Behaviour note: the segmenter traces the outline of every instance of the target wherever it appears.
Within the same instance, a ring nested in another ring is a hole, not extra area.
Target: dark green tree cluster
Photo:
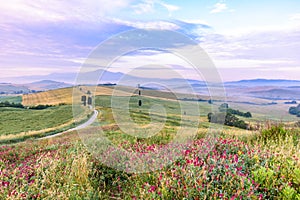
[[[29,109],[40,110],[45,109],[53,106],[51,105],[36,105],[38,106],[33,106],[29,107]]]
[[[226,103],[224,103],[220,105],[219,108],[220,113],[210,113],[208,114],[208,118],[209,122],[215,123],[224,124],[228,126],[232,126],[244,129],[247,129],[248,127],[247,123],[244,121],[235,116],[236,115],[242,116],[248,118],[252,117],[252,114],[249,112],[245,112],[245,113],[238,110],[232,109],[228,107],[230,106]]]
[[[3,102],[0,102],[0,107],[11,107],[20,108],[24,108],[24,106],[20,103],[15,103],[13,102],[11,103],[7,101]]]
[[[24,107],[21,103],[17,103],[5,101],[6,102],[0,102],[0,107],[10,107],[19,108],[23,108],[23,109],[27,107]],[[38,105],[36,106],[32,106],[28,107],[29,109],[40,110],[48,108],[48,107],[52,107],[52,105]]]
[[[232,114],[230,113],[224,112],[220,112],[222,113],[209,113],[208,116],[208,121],[214,123],[224,124],[228,126],[232,126],[244,129],[247,129],[248,127],[248,125],[244,122],[246,121],[241,120]]]
[[[241,112],[241,111],[230,108],[229,109],[229,105],[226,103],[222,103],[224,104],[221,104],[219,108],[220,112],[226,112],[231,114],[234,115],[243,116],[241,117],[251,118],[252,116],[253,115],[249,112]]]
[[[228,113],[235,115],[242,116],[242,117],[251,118],[252,116],[253,115],[249,112],[242,112],[238,110],[235,110],[230,108],[227,110],[227,114]]]
[[[300,117],[300,104],[296,107],[290,107],[289,109],[289,113],[293,115],[297,115],[297,117]]]

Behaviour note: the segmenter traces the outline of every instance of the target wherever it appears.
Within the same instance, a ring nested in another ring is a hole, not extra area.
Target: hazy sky
[[[240,0],[215,1],[211,0],[204,1],[200,0],[147,0],[141,1],[135,0],[74,0],[70,1],[54,0],[49,1],[41,0],[11,0],[0,2],[0,57],[1,65],[0,83],[2,78],[29,75],[43,75],[51,73],[77,72],[86,58],[97,45],[118,33],[136,28],[159,29],[178,31],[194,39],[208,54],[215,64],[220,73],[221,77],[224,81],[257,78],[300,79],[300,1],[292,0],[283,1],[275,0],[254,1]],[[179,60],[171,57],[175,55],[151,53],[141,55],[132,53],[120,59],[112,70],[125,72],[132,63],[139,63],[139,59],[144,61],[140,64],[162,63],[174,66],[182,65],[180,69],[182,73],[189,73],[189,69]]]

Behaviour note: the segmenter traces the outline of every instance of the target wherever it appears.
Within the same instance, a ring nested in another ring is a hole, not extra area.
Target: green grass
[[[159,121],[165,117],[166,122],[160,131],[152,137],[146,138],[135,137],[129,134],[128,130],[122,131],[114,119],[112,109],[116,115],[126,113],[122,105],[126,99],[125,97],[117,97],[116,105],[111,109],[111,96],[97,96],[96,101],[96,108],[101,113],[98,117],[100,124],[94,123],[94,126],[100,125],[104,132],[103,136],[116,146],[126,151],[137,153],[141,156],[146,153],[153,152],[171,142],[180,127],[193,127],[194,118],[202,120],[199,126],[201,130],[192,142],[185,146],[180,157],[168,165],[162,166],[159,170],[143,173],[127,173],[105,165],[101,159],[94,157],[87,147],[87,143],[83,143],[78,137],[76,132],[67,133],[56,138],[40,141],[29,141],[11,146],[0,147],[0,178],[2,186],[0,194],[0,199],[135,199],[261,199],[295,199],[300,198],[300,160],[299,129],[288,129],[283,126],[274,127],[251,135],[244,130],[224,126],[221,131],[218,124],[208,124],[206,116],[211,105],[204,103],[186,102],[186,119],[181,121],[182,113],[178,102],[155,98],[143,97],[131,97],[129,101],[129,116],[138,127],[146,127],[151,121],[151,117]],[[26,119],[37,126],[63,122],[63,116],[67,120],[69,113],[72,117],[71,106],[58,106],[39,111],[8,108],[3,108],[0,113],[10,124],[18,124],[12,119],[17,118],[24,128]],[[98,127],[89,127],[82,132],[93,144],[98,138],[93,138]],[[215,143],[211,143],[209,138],[205,136],[209,127],[213,128],[218,135]],[[158,110],[149,115],[149,111],[156,104],[162,105],[166,112],[166,116]],[[113,154],[112,150],[105,153],[113,156],[112,161],[122,158],[122,155]],[[196,115],[195,106],[199,106],[201,116]],[[137,103],[140,98],[143,100],[143,107],[138,107]],[[43,119],[47,119],[45,123],[36,122]],[[8,120],[9,113],[13,113],[10,120]],[[36,120],[31,122],[29,115]],[[226,134],[234,131],[238,134]],[[27,116],[23,123],[22,118]],[[211,150],[211,144],[215,144]],[[172,151],[178,151],[175,147]],[[123,159],[128,159],[125,155]],[[168,156],[164,154],[164,158]]]
[[[72,106],[56,106],[45,109],[41,110],[22,109],[14,108],[0,108],[0,135],[18,134],[22,132],[35,131],[45,129],[58,126],[68,122],[73,118],[72,110]]]
[[[274,101],[278,103],[279,104],[267,105],[253,105],[242,103],[236,103],[230,102],[228,103],[230,107],[231,108],[245,112],[246,112],[248,111],[252,113],[252,118],[248,118],[244,120],[248,121],[255,122],[271,120],[276,121],[288,122],[297,120],[297,117],[289,114],[288,112],[290,105],[282,103],[284,102],[282,101]],[[251,99],[253,103],[255,103],[255,99]],[[269,104],[272,101],[268,101]]]
[[[4,102],[7,101],[11,103],[22,103],[22,96],[0,96],[0,102]]]
[[[0,147],[0,178],[2,182],[1,199],[51,199],[55,198],[64,199],[182,199],[294,199],[300,198],[300,183],[299,142],[295,143],[293,136],[294,132],[275,128],[265,131],[272,132],[279,130],[286,133],[286,137],[254,138],[250,136],[242,141],[238,138],[224,135],[218,139],[214,148],[205,155],[201,155],[202,150],[206,148],[208,139],[196,139],[191,145],[186,147],[181,157],[170,165],[165,166],[159,170],[145,173],[128,173],[108,167],[90,153],[82,143],[75,132],[70,133],[49,140],[39,141],[28,141],[14,146]],[[139,152],[153,151],[149,147],[156,147],[143,140],[133,141],[128,137],[120,135],[117,131],[107,132],[106,137],[113,141],[117,141],[125,150]],[[127,141],[132,141],[131,145]]]
[[[200,116],[207,116],[207,113],[211,112],[212,106],[206,102],[181,101],[164,99],[147,97],[142,96],[142,97],[137,96],[127,97],[116,97],[106,96],[96,96],[95,103],[96,106],[104,107],[123,108],[121,105],[128,105],[129,111],[140,110],[144,112],[148,112],[153,106],[160,105],[165,109],[167,114],[183,115],[184,110],[187,115],[191,116],[200,114]],[[138,105],[138,100],[142,100],[142,105],[140,108]],[[196,109],[200,109],[198,113]],[[112,102],[114,103],[112,107]],[[182,114],[181,112],[182,109]]]

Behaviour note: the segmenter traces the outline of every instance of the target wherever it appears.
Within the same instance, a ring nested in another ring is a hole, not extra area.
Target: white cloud
[[[131,75],[149,78],[188,78],[201,79],[200,75],[196,71],[193,66],[183,59],[175,54],[164,52],[148,50],[140,50],[131,55],[126,55],[119,58],[112,63],[109,70],[115,72],[121,71],[127,75]]]
[[[219,13],[227,11],[231,12],[235,11],[233,9],[229,9],[226,3],[224,2],[220,2],[216,3],[213,7],[213,9],[209,12],[212,14]]]
[[[96,21],[102,18],[108,14],[111,14],[115,12],[120,9],[127,7],[132,0],[115,0],[111,1],[103,0],[89,0],[85,1],[77,0],[69,1],[53,0],[49,2],[42,0],[27,1],[23,0],[12,0],[8,1],[1,2],[0,7],[0,22],[26,22],[55,21],[53,22],[60,21],[72,20],[79,21]]]
[[[169,16],[173,15],[172,14],[172,12],[179,10],[179,7],[174,5],[163,3],[165,2],[160,2],[160,6],[161,5],[167,9],[169,13]]]
[[[274,69],[281,67],[299,68],[300,60],[298,54],[300,50],[300,31],[293,29],[295,30],[284,31],[267,31],[251,33],[237,36],[211,35],[207,35],[200,45],[209,55],[216,64],[218,68],[228,69],[230,68],[241,69],[268,68],[271,72],[273,67]]]
[[[224,11],[228,9],[227,5],[224,3],[217,3],[213,6],[215,7],[212,9],[210,13],[219,13]]]
[[[290,15],[289,19],[293,21],[295,20],[296,21],[300,20],[300,13],[298,13]]]
[[[144,0],[143,2],[132,6],[132,9],[133,7],[135,13],[138,14],[149,13],[154,12],[154,1],[152,0]]]
[[[138,14],[151,13],[155,12],[155,7],[156,5],[164,7],[168,12],[170,17],[173,14],[171,13],[180,9],[178,6],[165,3],[165,2],[158,0],[144,0],[143,2],[132,6],[132,9],[133,7],[135,13]]]
[[[151,29],[168,30],[176,30],[180,28],[179,26],[173,23],[164,21],[151,21],[147,22],[141,21],[129,21],[118,19],[117,20],[116,18],[111,20],[113,23],[120,24],[136,28],[143,29]]]

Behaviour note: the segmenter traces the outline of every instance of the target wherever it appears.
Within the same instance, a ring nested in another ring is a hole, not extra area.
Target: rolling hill
[[[24,84],[31,90],[36,90],[40,91],[51,90],[55,89],[71,87],[73,85],[67,83],[54,81],[50,80],[41,80],[43,81],[32,82],[34,83]]]
[[[0,94],[20,94],[33,93],[37,91],[43,91],[56,89],[70,87],[73,85],[65,83],[64,82],[60,82],[49,80],[43,80],[41,81],[24,84],[4,83],[0,83]]]

